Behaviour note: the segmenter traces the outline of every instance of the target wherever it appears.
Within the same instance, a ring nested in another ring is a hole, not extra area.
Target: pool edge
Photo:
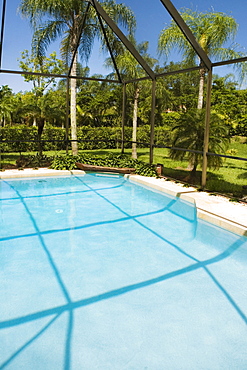
[[[57,170],[46,168],[43,168],[39,169],[34,169],[12,170],[8,170],[1,172],[0,173],[0,179],[7,179],[22,178],[33,177],[52,176],[61,176],[76,175],[81,174],[81,175],[85,174],[85,172],[81,170]]]
[[[170,195],[174,196],[191,203],[195,204],[198,218],[204,220],[222,228],[242,236],[247,236],[247,207],[245,206],[240,208],[238,204],[231,204],[228,200],[217,197],[213,197],[204,192],[198,192],[194,187],[184,187],[180,184],[160,178],[148,177],[137,175],[125,175],[129,180],[152,188]],[[46,168],[41,168],[39,169],[9,170],[5,172],[0,172],[0,180],[8,179],[34,177],[79,175],[83,175],[86,173],[81,170],[54,170]],[[246,220],[246,224],[242,223],[242,219]]]
[[[135,175],[125,175],[130,181],[145,185],[157,190],[195,204],[197,211],[197,217],[203,220],[211,223],[224,229],[239,235],[242,236],[247,236],[247,207],[238,208],[238,204],[231,204],[228,200],[217,198],[217,202],[213,202],[214,199],[208,194],[204,192],[199,192],[193,187],[186,188],[173,182],[162,179],[152,178]],[[242,223],[242,214],[245,214],[246,225]]]

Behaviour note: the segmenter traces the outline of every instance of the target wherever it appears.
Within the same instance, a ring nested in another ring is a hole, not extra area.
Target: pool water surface
[[[195,206],[180,199],[154,191],[133,183],[122,176],[87,174],[75,176],[14,179],[0,182],[0,265],[0,369],[44,370],[143,369],[159,370],[228,369],[247,369],[247,364],[247,238],[229,232],[198,219]]]

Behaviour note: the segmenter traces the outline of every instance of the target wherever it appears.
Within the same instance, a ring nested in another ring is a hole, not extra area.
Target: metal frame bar
[[[146,72],[152,80],[155,79],[155,75],[151,68],[148,65],[132,44],[113,21],[104,10],[98,2],[97,0],[86,0],[88,1],[94,6],[96,10],[104,20],[107,24],[122,42],[125,46],[135,58]]]
[[[88,3],[85,14],[84,14],[80,30],[78,37],[77,44],[76,42],[76,47],[74,51],[70,65],[69,72],[68,71],[68,76],[70,76],[73,65],[76,55],[79,45],[81,37],[85,24],[87,15],[90,7],[90,3]]]
[[[123,83],[123,90],[122,107],[122,122],[121,139],[121,152],[123,155],[124,151],[124,144],[125,130],[125,126],[126,108],[126,85],[127,84]]]
[[[207,69],[210,70],[212,67],[212,63],[205,52],[201,47],[192,33],[190,29],[185,22],[179,13],[170,0],[160,0],[180,29],[199,57]]]
[[[197,66],[193,67],[187,68],[180,70],[165,72],[161,73],[156,75],[156,77],[161,77],[177,74],[184,73],[188,73],[198,70],[202,69],[201,68],[201,66]]]
[[[155,145],[154,143],[153,147],[156,148],[164,148],[176,150],[180,151],[184,151],[188,152],[201,154],[203,155],[202,151],[187,149],[185,148],[173,147],[162,145]],[[207,156],[214,156],[231,159],[235,160],[246,161],[247,161],[247,158],[228,155],[219,154],[215,153],[207,152]],[[16,142],[29,143],[35,142],[37,143],[41,141],[39,141],[34,139],[32,140],[2,140],[1,143],[18,143]],[[82,139],[78,139],[76,140],[67,140],[71,142],[73,141],[82,142],[98,142],[99,140]],[[66,139],[64,140],[59,140],[55,139],[49,140],[42,139],[41,142],[61,142],[66,143]],[[111,139],[107,140],[103,139],[99,141],[106,142],[122,142],[122,140],[116,139]],[[144,142],[140,142],[136,141],[135,144],[150,146],[150,143]],[[132,143],[132,141],[126,140],[123,141],[126,143]]]
[[[0,73],[12,74],[25,75],[34,75],[48,77],[53,77],[66,79],[68,76],[69,75],[57,74],[41,73],[37,72],[19,71],[12,70],[0,69]],[[85,77],[81,76],[69,76],[70,79],[78,79],[92,81],[97,81],[113,83],[120,83],[120,81],[116,80],[107,79],[101,78]]]
[[[192,67],[180,70],[173,71],[160,73],[155,75],[156,80],[157,78],[167,76],[176,74],[192,72],[193,71],[199,70],[202,68],[199,66],[194,66],[196,67]],[[126,81],[125,82],[126,84],[135,82],[142,81],[150,79],[147,75],[146,77],[143,77]]]
[[[247,56],[245,57],[243,57],[230,60],[218,62],[212,63],[212,67],[216,67],[224,65],[239,63],[243,62],[247,62]]]
[[[201,183],[203,189],[206,185],[207,167],[207,155],[209,144],[209,140],[210,122],[211,102],[212,82],[212,69],[208,71],[207,91],[206,110],[205,121],[204,138],[203,153],[202,174],[202,178]]]
[[[69,132],[69,100],[69,93],[70,85],[70,81],[69,77],[67,77],[66,84],[66,137],[66,154],[68,154],[68,148]]]
[[[123,82],[119,71],[117,66],[116,61],[113,54],[108,38],[102,21],[100,14],[99,14],[97,9],[95,7],[97,15],[101,28],[103,32],[104,36],[107,46],[108,49],[114,66],[116,72],[119,80],[119,82]]]
[[[155,119],[155,115],[156,97],[156,80],[153,80],[152,83],[152,100],[151,109],[150,128],[150,146],[149,163],[152,164],[153,162],[153,158],[154,140],[154,135]]]
[[[173,147],[164,145],[154,145],[155,148],[163,148],[176,150],[181,151],[189,152],[193,153],[202,154],[203,156],[203,151],[189,149],[177,147]],[[232,156],[228,155],[219,154],[215,153],[207,152],[207,156],[215,156],[232,159],[239,160],[247,161],[247,158],[241,157]],[[142,143],[140,144],[144,144],[146,143]]]
[[[5,21],[6,5],[6,0],[3,0],[2,13],[1,28],[0,45],[0,67],[1,69],[2,61],[2,53],[3,47],[4,33]]]

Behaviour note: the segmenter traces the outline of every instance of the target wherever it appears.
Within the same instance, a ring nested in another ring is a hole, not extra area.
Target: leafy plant
[[[186,151],[174,149],[170,149],[170,156],[172,159],[181,160],[187,156],[188,161],[191,168],[190,181],[195,181],[197,165],[202,164],[202,155],[204,140],[205,110],[192,109],[189,111],[184,113],[181,117],[177,125],[173,128],[172,147],[183,148],[191,150],[187,155]],[[213,112],[211,114],[209,148],[209,152],[214,153],[218,153],[222,152],[224,153],[229,141],[227,137],[228,135],[227,127],[225,124],[223,119],[217,113]],[[208,156],[208,167],[218,169],[222,164],[222,159],[217,156]]]
[[[77,156],[69,155],[65,155],[57,156],[54,158],[50,167],[51,168],[59,170],[71,170],[76,169],[76,162],[86,163],[90,165],[104,166],[111,167],[128,167],[136,169],[135,173],[143,176],[156,177],[157,175],[156,170],[154,165],[150,165],[144,162],[131,158],[126,155],[118,154],[116,155],[112,154],[104,156],[94,156],[87,154],[82,154]]]
[[[58,170],[72,170],[76,168],[75,162],[78,161],[78,156],[75,156],[67,154],[68,155],[62,155],[54,157],[54,158],[51,164],[50,168]]]

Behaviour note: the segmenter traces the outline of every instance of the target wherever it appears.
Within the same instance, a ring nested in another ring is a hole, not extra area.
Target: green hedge
[[[79,143],[79,149],[83,150],[100,149],[113,149],[121,147],[121,127],[95,127],[83,126],[78,128],[78,132],[77,132]],[[0,148],[2,152],[17,152],[21,153],[31,151],[38,151],[37,136],[37,128],[23,125],[9,127],[7,126],[0,129]],[[65,129],[49,126],[44,129],[42,136],[43,146],[43,150],[62,150],[66,148],[65,137]],[[148,147],[150,140],[150,128],[148,124],[137,128],[137,141],[140,142],[147,143],[142,145],[137,145],[140,147]],[[169,141],[169,130],[165,127],[155,127],[155,143],[158,145],[167,144]],[[125,148],[131,148],[132,132],[132,127],[125,127]]]
[[[20,153],[32,151],[37,151],[38,149],[37,136],[38,132],[36,127],[30,127],[23,125],[16,126],[8,127],[1,128],[0,133],[0,147],[3,152],[18,152]],[[60,150],[65,149],[66,146],[64,142],[65,138],[65,130],[60,128],[53,127],[49,127],[44,130],[42,135],[43,145],[43,150]]]
[[[28,127],[24,125],[18,125],[20,126],[7,127],[1,128],[0,133],[0,147],[3,152],[20,152],[18,153],[26,152],[34,150],[37,150],[37,145],[32,142],[37,139],[37,129],[34,127]]]

